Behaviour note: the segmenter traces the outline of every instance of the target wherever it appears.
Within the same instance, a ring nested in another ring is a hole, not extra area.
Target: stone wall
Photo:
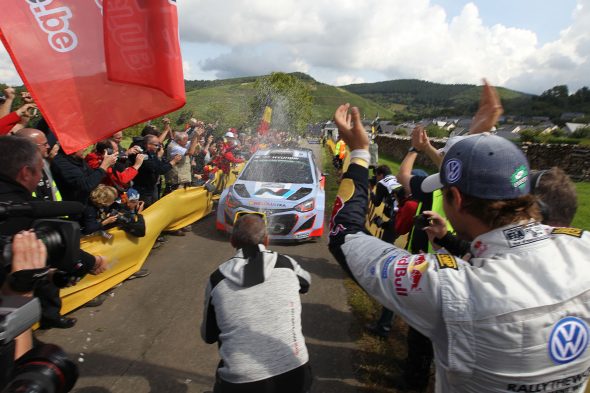
[[[521,147],[527,156],[532,169],[547,169],[554,166],[560,167],[573,179],[579,181],[590,181],[590,148],[562,144],[558,145],[546,144],[523,144]],[[410,138],[396,135],[378,135],[375,140],[379,147],[379,153],[389,155],[396,161],[401,162],[405,156],[411,145]],[[418,156],[416,166],[424,168],[430,171],[435,171],[437,170],[426,156],[422,154]],[[430,143],[436,148],[442,148],[445,143],[443,140],[432,138]]]

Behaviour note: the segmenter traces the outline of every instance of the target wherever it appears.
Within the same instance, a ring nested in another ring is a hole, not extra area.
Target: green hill
[[[183,122],[190,117],[196,117],[210,123],[220,118],[224,124],[230,124],[238,127],[256,123],[260,114],[251,113],[250,103],[255,94],[254,86],[256,81],[259,77],[240,78],[210,81],[185,81],[187,92],[187,102],[184,108],[172,114],[171,119],[176,120],[182,115]],[[305,74],[299,73],[292,74],[309,86],[314,102],[311,122],[325,121],[332,118],[334,111],[338,105],[348,102],[359,107],[366,116],[371,118],[378,113],[382,117],[389,118],[393,117],[393,112],[372,101],[340,88],[320,83]]]
[[[466,84],[458,84],[448,85],[412,79],[406,80],[395,80],[382,82],[347,85],[342,87],[350,92],[376,102],[383,106],[389,107],[401,104],[405,105],[408,112],[417,116],[442,115],[465,115],[474,113],[477,107],[482,87]],[[532,96],[505,88],[498,88],[498,91],[507,112],[517,105],[521,110],[523,102],[530,102]]]

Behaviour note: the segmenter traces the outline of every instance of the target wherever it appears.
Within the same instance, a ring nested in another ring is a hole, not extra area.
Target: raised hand
[[[479,108],[473,119],[470,127],[469,134],[475,134],[490,131],[494,126],[503,112],[503,108],[501,104],[499,96],[495,88],[488,84],[487,80],[484,79],[484,85],[480,99]]]
[[[350,108],[350,104],[347,103],[340,106],[337,109],[334,116],[334,120],[339,130],[339,134],[347,145],[348,145],[350,150],[363,149],[368,150],[369,144],[369,140],[366,132],[362,124],[359,108],[355,107]]]
[[[420,126],[416,126],[412,131],[411,142],[412,147],[416,149],[421,152],[425,152],[429,147],[430,143],[428,136],[424,127]]]

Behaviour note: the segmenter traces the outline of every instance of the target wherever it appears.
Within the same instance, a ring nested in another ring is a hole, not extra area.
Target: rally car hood
[[[233,186],[233,194],[241,200],[244,205],[255,207],[282,208],[290,208],[295,206],[303,201],[316,196],[315,184],[274,183],[251,181],[237,181]]]

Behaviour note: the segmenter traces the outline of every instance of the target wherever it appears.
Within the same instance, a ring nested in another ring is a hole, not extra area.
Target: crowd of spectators
[[[136,237],[145,236],[146,226],[142,212],[164,195],[178,188],[211,183],[217,171],[229,172],[233,165],[244,161],[239,142],[250,143],[252,138],[233,129],[222,135],[215,137],[215,126],[193,119],[184,127],[173,130],[168,119],[164,119],[162,131],[149,124],[129,143],[125,143],[123,132],[117,132],[110,137],[84,149],[68,154],[62,148],[47,124],[40,116],[35,103],[27,92],[22,92],[19,99],[15,90],[9,87],[4,90],[4,97],[0,102],[0,136],[0,147],[9,152],[2,157],[6,161],[11,161],[11,165],[5,165],[1,174],[0,201],[9,202],[40,200],[52,202],[73,201],[81,203],[84,207],[81,213],[68,215],[68,219],[78,222],[82,236],[98,234],[110,239],[109,229],[117,227]],[[41,299],[43,312],[41,323],[42,328],[69,328],[75,325],[77,319],[60,315],[61,302],[58,288],[49,281],[35,290],[35,294]],[[75,272],[80,277],[89,272],[95,274],[102,272],[107,264],[105,258],[81,252],[82,267]],[[2,234],[13,235],[12,231],[27,229],[30,220],[15,224],[13,219],[2,223]],[[108,296],[103,294],[89,302],[89,306],[99,306]],[[129,278],[145,277],[149,272],[142,268]],[[161,247],[167,239],[163,233],[153,247]],[[14,101],[19,101],[23,104],[13,111]],[[190,227],[170,234],[184,234]]]
[[[390,333],[394,311],[409,324],[407,339],[408,349],[401,380],[394,384],[396,388],[423,391],[428,385],[433,359],[436,363],[436,391],[494,391],[508,387],[508,391],[525,391],[523,387],[547,385],[552,380],[574,391],[582,390],[585,381],[569,383],[568,378],[587,369],[589,361],[578,359],[587,344],[564,351],[560,345],[569,345],[570,338],[553,334],[573,315],[580,318],[577,322],[583,331],[590,311],[567,303],[589,289],[582,280],[572,279],[558,280],[550,290],[554,268],[576,270],[574,253],[588,251],[588,237],[574,244],[566,237],[581,239],[584,231],[569,228],[577,208],[576,190],[570,178],[559,168],[530,172],[524,155],[511,143],[487,133],[501,113],[501,105],[493,88],[486,86],[469,136],[450,139],[440,152],[433,148],[424,129],[418,126],[412,133],[412,144],[395,177],[386,166],[375,167],[375,176],[367,182],[369,158],[368,139],[362,127],[358,109],[342,105],[335,116],[341,136],[351,147],[351,163],[342,180],[345,198],[332,219],[330,249],[340,264],[368,293],[384,305],[379,320],[367,326],[369,332],[385,339]],[[371,222],[382,229],[379,239],[363,234],[365,225],[361,219],[370,202],[375,206],[384,203],[384,218],[379,217]],[[527,314],[532,312],[544,320],[543,329],[554,329],[532,339],[523,327],[512,331],[507,326],[531,325]],[[414,164],[419,153],[428,156],[441,171],[432,176],[416,171]],[[503,349],[507,342],[524,343],[514,352],[500,354],[486,344]],[[547,274],[538,274],[548,262],[551,266]],[[522,275],[511,284],[508,275]],[[510,384],[506,371],[519,383]],[[529,297],[519,290],[528,287]],[[402,245],[398,236],[407,234]]]

